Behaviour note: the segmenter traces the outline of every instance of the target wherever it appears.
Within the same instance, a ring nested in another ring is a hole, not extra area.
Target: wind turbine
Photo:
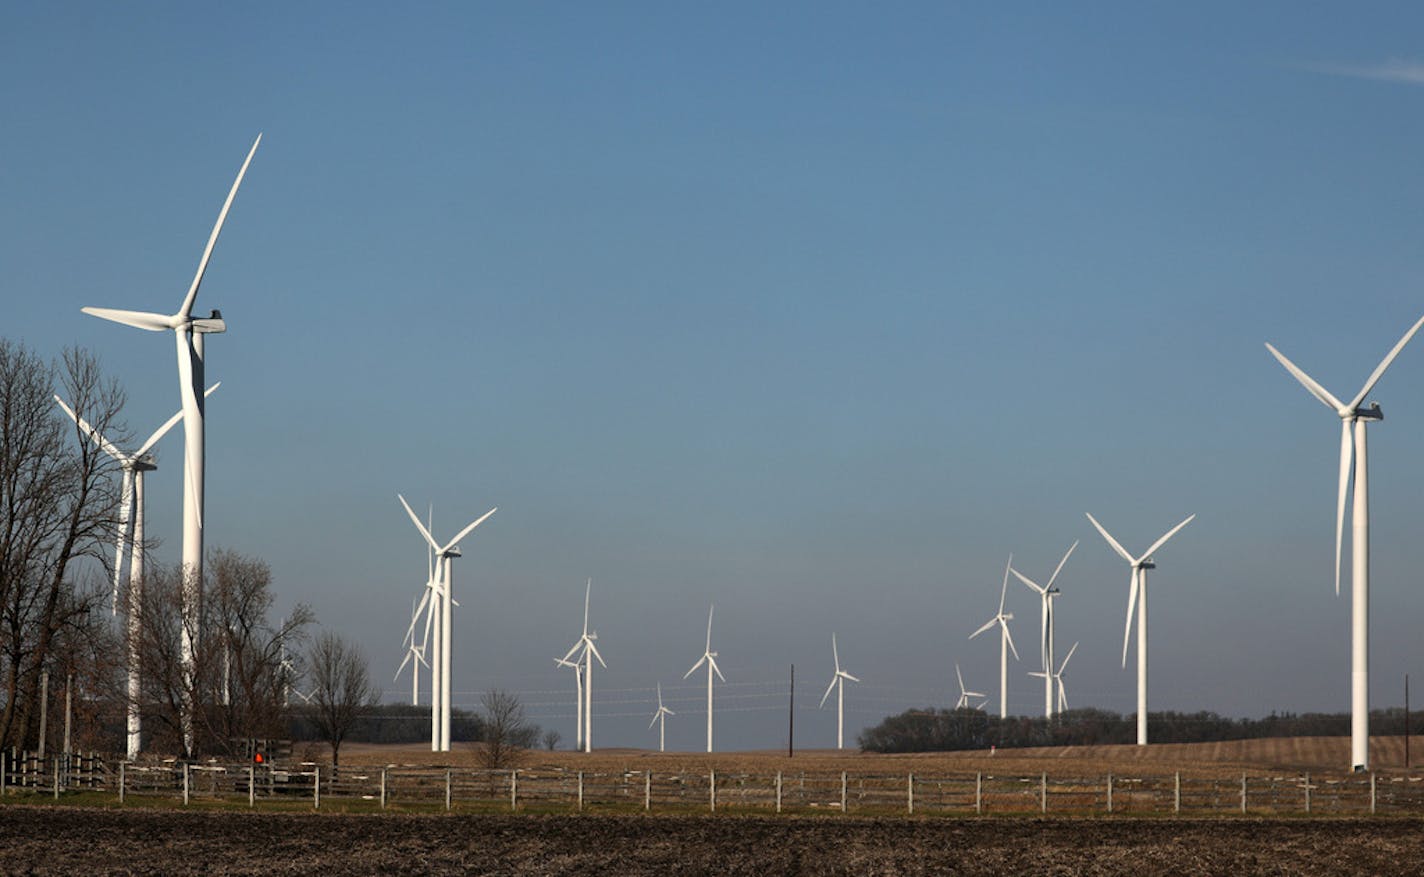
[[[837,749],[843,749],[843,721],[844,699],[844,685],[845,681],[860,682],[858,678],[842,670],[839,664],[836,637],[833,632],[833,644],[834,674],[818,708],[823,708],[828,697],[833,689],[838,689],[837,714]]]
[[[141,750],[141,716],[139,710],[141,683],[139,651],[141,636],[140,615],[144,558],[144,473],[158,468],[148,451],[182,418],[182,411],[177,412],[156,430],[132,453],[122,452],[55,394],[55,401],[83,433],[120,465],[122,472],[119,529],[116,545],[111,612],[117,616],[125,556],[129,557],[128,569],[129,575],[127,617],[128,652],[127,705],[127,755],[132,761]],[[206,397],[220,386],[220,381],[205,392]]]
[[[1067,709],[1066,691],[1063,681],[1063,673],[1079,643],[1075,642],[1071,648],[1056,672],[1050,673],[1039,671],[1030,672],[1029,675],[1046,677],[1057,682],[1057,710],[1060,714]]]
[[[1053,691],[1051,673],[1054,662],[1054,624],[1053,605],[1055,597],[1061,591],[1052,585],[1078,544],[1076,540],[1060,561],[1046,585],[1041,586],[1026,577],[1016,570],[1011,570],[1018,579],[1040,595],[1042,604],[1041,611],[1041,662],[1046,680],[1045,699],[1045,718],[1051,719],[1053,714]]]
[[[196,620],[202,590],[204,486],[204,396],[197,390],[204,385],[205,335],[225,332],[226,327],[219,311],[213,310],[209,318],[195,318],[192,313],[196,297],[208,266],[221,229],[261,138],[259,134],[246,157],[217,218],[188,291],[176,313],[168,315],[154,313],[89,307],[81,308],[84,313],[149,331],[172,331],[175,338],[185,438],[185,477],[182,556],[183,594],[181,645],[182,689],[180,712],[185,752],[192,752],[194,739],[191,693],[193,686]]]
[[[666,707],[663,703],[661,695],[660,682],[657,687],[658,706],[648,727],[650,730],[654,724],[659,724],[659,728],[660,752],[665,751],[665,720],[667,716],[676,714],[675,712]]]
[[[435,642],[436,660],[432,667],[432,751],[450,752],[451,686],[452,589],[453,558],[462,556],[457,544],[472,531],[497,511],[497,506],[469,524],[445,545],[439,545],[400,494],[398,498],[414,524],[437,556],[436,579],[438,586],[429,592],[429,599],[441,601]],[[438,678],[438,691],[434,685]]]
[[[709,608],[709,616],[706,647],[703,656],[683,676],[684,680],[705,663],[708,669],[707,709],[707,752],[711,753],[713,749],[713,673],[725,683],[725,678],[721,673],[715,660],[718,653],[710,651],[710,638],[714,606]]]
[[[1354,457],[1352,517],[1352,585],[1351,759],[1354,770],[1363,771],[1369,768],[1368,735],[1369,710],[1368,669],[1369,566],[1369,526],[1366,424],[1384,419],[1379,404],[1375,402],[1363,409],[1362,403],[1389,366],[1424,323],[1422,316],[1388,353],[1349,404],[1344,404],[1267,342],[1266,348],[1312,395],[1335,412],[1342,422],[1337,503],[1335,587],[1338,596],[1346,498],[1351,479],[1351,457]]]
[[[606,665],[598,651],[594,642],[597,638],[596,632],[591,633],[588,627],[589,603],[591,592],[591,577],[586,586],[585,610],[582,634],[559,663],[566,666],[577,652],[580,656],[574,660],[575,664],[582,663],[581,687],[582,703],[582,747],[585,752],[591,752],[592,661],[595,657],[606,669]]]
[[[430,624],[427,624],[426,637],[417,645],[414,636],[414,627],[419,617],[420,607],[413,597],[412,604],[411,624],[403,644],[406,648],[407,652],[395,675],[396,680],[409,662],[412,668],[412,706],[418,706],[419,677],[419,664],[425,664],[429,669],[429,663],[425,656],[428,640]],[[427,611],[427,618],[431,617]]]
[[[1123,646],[1122,664],[1125,668],[1134,608],[1136,603],[1138,639],[1137,724],[1137,743],[1144,746],[1148,743],[1147,720],[1147,687],[1148,665],[1147,640],[1147,570],[1155,568],[1153,554],[1181,529],[1195,518],[1192,514],[1161,537],[1141,556],[1134,558],[1088,513],[1088,518],[1115,551],[1130,564],[1132,571]]]
[[[1001,589],[1001,601],[997,614],[968,637],[972,639],[985,632],[997,624],[1001,629],[1001,681],[1000,718],[1007,718],[1007,660],[1009,649],[1013,651],[1015,659],[1020,660],[1008,629],[1007,621],[1014,619],[1013,613],[1004,613],[1007,585],[1012,562],[1012,554],[1010,554]]]
[[[987,696],[982,693],[970,691],[966,689],[959,666],[956,662],[955,667],[960,691],[960,695],[955,708],[956,710],[966,708],[975,709],[970,702],[970,697],[986,698],[985,702],[987,702]]]

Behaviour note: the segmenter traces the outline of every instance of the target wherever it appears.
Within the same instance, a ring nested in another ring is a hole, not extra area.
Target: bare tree
[[[0,745],[30,746],[37,736],[40,671],[53,662],[68,633],[70,651],[97,640],[82,632],[99,618],[92,610],[104,595],[94,570],[101,570],[117,528],[118,491],[114,482],[115,463],[53,404],[56,388],[80,417],[115,442],[127,441],[126,430],[116,421],[125,397],[116,383],[104,379],[94,357],[79,351],[67,351],[58,365],[46,363],[21,345],[0,338],[0,679],[5,703],[0,714]]]
[[[267,617],[273,602],[270,570],[265,562],[229,551],[213,551],[205,576],[209,585],[202,590],[198,611],[185,611],[183,579],[176,567],[147,573],[142,590],[141,660],[146,724],[159,747],[182,752],[189,757],[205,752],[231,753],[245,750],[253,739],[286,737],[285,687],[288,681],[282,651],[303,640],[313,617],[310,608],[299,604],[285,619],[275,624]],[[181,643],[185,624],[194,626],[189,635],[199,645],[192,654],[192,674],[184,674]],[[185,703],[193,704],[194,750],[183,751]]]
[[[312,719],[320,735],[331,745],[333,773],[339,762],[339,748],[361,714],[376,703],[379,692],[371,681],[366,657],[358,646],[331,632],[323,632],[314,641],[308,655],[308,675],[315,688],[312,698]]]
[[[561,734],[556,730],[550,729],[544,732],[542,739],[545,748],[550,751],[555,750],[562,739]]]
[[[537,745],[539,729],[527,721],[522,703],[514,693],[498,689],[492,689],[485,692],[481,700],[483,711],[483,744],[478,756],[480,762],[485,768],[493,770],[505,769],[517,766],[523,758],[525,751]]]

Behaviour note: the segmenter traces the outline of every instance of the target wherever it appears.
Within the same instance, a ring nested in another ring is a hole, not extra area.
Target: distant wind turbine
[[[1054,646],[1055,620],[1053,609],[1055,597],[1061,591],[1053,586],[1066,561],[1079,544],[1076,540],[1060,561],[1046,585],[1041,586],[1015,570],[1011,571],[1023,583],[1039,594],[1042,602],[1041,621],[1041,663],[1046,681],[1045,698],[1045,718],[1053,718],[1053,691],[1051,674],[1054,663]]]
[[[1311,394],[1337,414],[1342,423],[1338,480],[1335,573],[1335,590],[1339,594],[1344,517],[1347,493],[1351,482],[1351,458],[1354,457],[1352,519],[1352,590],[1351,695],[1352,711],[1351,734],[1351,763],[1355,770],[1367,770],[1369,766],[1369,695],[1368,684],[1369,662],[1369,523],[1366,424],[1384,419],[1378,402],[1365,409],[1360,406],[1389,366],[1424,323],[1421,317],[1404,335],[1379,364],[1353,399],[1344,404],[1267,342],[1267,349]]]
[[[116,545],[111,611],[117,615],[125,556],[129,556],[127,606],[127,686],[126,693],[127,755],[130,760],[135,759],[141,750],[142,721],[139,706],[141,695],[140,657],[142,588],[144,560],[145,472],[156,470],[157,466],[149,452],[183,416],[181,410],[159,427],[132,453],[122,452],[55,394],[55,400],[82,433],[119,464],[122,470],[119,530]],[[219,383],[206,390],[205,397],[218,389]]]
[[[837,690],[837,749],[844,749],[843,741],[844,685],[846,681],[861,682],[858,678],[842,670],[839,664],[838,653],[835,634],[833,633],[833,646],[834,674],[818,708],[823,708],[832,690]]]
[[[967,690],[963,680],[959,665],[956,662],[955,666],[960,692],[959,698],[956,704],[955,710],[967,708],[973,709],[982,708],[983,703],[987,703],[987,695],[977,692]],[[977,708],[971,704],[970,698],[986,698]]]
[[[659,750],[661,752],[665,751],[665,720],[667,716],[677,714],[665,706],[662,701],[660,683],[657,684],[657,697],[658,705],[656,710],[648,727],[650,731],[654,724],[659,724],[659,739],[660,743]]]
[[[582,634],[559,663],[566,666],[571,659],[582,666],[581,683],[582,709],[582,747],[584,752],[591,752],[592,706],[592,663],[595,657],[602,666],[607,667],[594,642],[597,638],[597,633],[589,631],[589,604],[591,592],[591,578],[587,582]]]
[[[721,673],[715,660],[718,653],[710,651],[710,639],[714,607],[710,607],[706,646],[703,656],[684,674],[684,680],[705,663],[708,669],[707,696],[707,752],[713,752],[713,673],[725,683],[725,678]]]
[[[1147,715],[1147,689],[1148,667],[1147,636],[1147,570],[1156,568],[1153,556],[1170,538],[1195,518],[1192,514],[1161,537],[1141,556],[1134,558],[1088,513],[1088,518],[1113,549],[1130,564],[1132,571],[1123,646],[1122,662],[1125,667],[1134,609],[1136,603],[1138,639],[1137,722],[1137,744],[1145,746],[1148,742]]]
[[[1016,660],[1020,660],[1009,631],[1007,622],[1013,619],[1013,614],[1004,611],[1009,574],[1012,568],[1012,554],[1010,554],[1006,567],[1001,590],[1001,600],[997,614],[968,637],[972,639],[998,625],[1001,631],[1001,667],[1000,718],[1007,718],[1007,657],[1011,649]]]
[[[1063,673],[1079,643],[1075,642],[1067,654],[1056,672],[1051,674],[1038,671],[1030,672],[1029,675],[1037,677],[1045,677],[1057,682],[1057,712],[1061,713],[1067,710],[1067,702],[1065,686],[1063,680]]]

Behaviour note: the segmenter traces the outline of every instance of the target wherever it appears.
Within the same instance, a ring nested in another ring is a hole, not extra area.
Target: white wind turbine
[[[1346,498],[1351,483],[1351,458],[1354,457],[1352,517],[1352,563],[1351,760],[1354,770],[1363,771],[1369,768],[1368,736],[1369,706],[1368,675],[1369,552],[1368,478],[1366,426],[1369,422],[1383,420],[1378,402],[1362,409],[1362,403],[1389,366],[1424,323],[1421,317],[1404,335],[1379,364],[1353,399],[1344,404],[1267,342],[1266,348],[1311,394],[1337,414],[1342,424],[1341,434],[1337,505],[1335,588],[1338,596]]]
[[[557,662],[561,665],[568,666],[572,657],[574,665],[581,665],[582,671],[580,677],[581,699],[581,742],[583,751],[591,753],[592,671],[592,662],[595,657],[606,669],[606,665],[594,642],[597,638],[596,632],[590,632],[588,627],[589,603],[591,592],[591,577],[586,586],[585,607],[582,634],[562,659]]]
[[[1057,682],[1057,712],[1061,713],[1067,709],[1066,689],[1063,680],[1063,673],[1079,643],[1075,642],[1067,654],[1056,672],[1050,673],[1039,671],[1030,672],[1029,675],[1037,677],[1045,677]]]
[[[960,692],[959,698],[956,704],[955,710],[966,708],[974,709],[975,707],[970,703],[970,698],[984,698],[987,703],[987,695],[977,692],[967,690],[963,680],[959,665],[956,662],[955,666]]]
[[[1054,646],[1055,618],[1053,612],[1053,606],[1056,595],[1061,591],[1053,586],[1066,561],[1079,544],[1076,540],[1060,561],[1046,585],[1041,586],[1026,577],[1016,570],[1011,570],[1020,581],[1040,595],[1042,604],[1041,611],[1041,664],[1046,682],[1045,695],[1045,718],[1053,718],[1053,689],[1051,675],[1055,657]]]
[[[205,467],[204,396],[197,391],[204,385],[205,335],[224,332],[226,327],[219,311],[213,310],[209,318],[195,318],[192,313],[196,297],[208,266],[221,229],[261,138],[259,134],[246,157],[218,216],[189,289],[176,313],[168,315],[154,313],[89,307],[81,308],[84,313],[149,331],[172,331],[175,337],[185,438],[185,476],[182,561],[183,583],[183,622],[181,635],[182,699],[180,714],[185,751],[192,752],[194,738],[191,693],[194,668],[196,618],[202,586],[203,554],[204,475]]]
[[[1007,585],[1012,562],[1012,554],[1010,554],[1001,589],[1001,600],[997,614],[968,637],[972,639],[985,632],[997,624],[1001,629],[1001,679],[1000,718],[1007,718],[1007,657],[1011,649],[1017,661],[1019,657],[1008,630],[1007,621],[1014,619],[1013,613],[1004,613]]]
[[[725,683],[725,678],[721,673],[715,660],[718,653],[710,651],[710,638],[714,607],[710,607],[706,646],[703,656],[684,674],[684,680],[705,663],[708,669],[707,706],[707,752],[713,752],[713,673]]]
[[[583,685],[583,667],[581,663],[570,661],[557,657],[554,661],[556,666],[569,668],[574,671],[576,683],[576,742],[575,751],[583,751],[584,716]]]
[[[655,723],[659,725],[660,752],[665,751],[665,720],[667,716],[677,714],[665,706],[662,701],[660,683],[657,684],[657,691],[658,705],[656,710],[648,727],[650,730]]]
[[[842,670],[839,664],[838,653],[835,634],[833,633],[833,646],[834,674],[818,708],[823,708],[832,690],[838,690],[837,713],[837,749],[843,749],[844,685],[846,681],[861,682],[858,678]]]
[[[425,664],[429,669],[429,663],[425,656],[428,640],[430,625],[426,626],[426,636],[418,645],[414,638],[414,630],[421,609],[413,597],[410,627],[403,643],[406,649],[406,654],[395,675],[396,680],[407,664],[411,664],[412,670],[412,706],[418,706],[419,676],[419,664]],[[431,614],[427,612],[427,620]]]
[[[1123,646],[1122,664],[1125,668],[1135,603],[1137,614],[1138,650],[1137,710],[1137,744],[1145,746],[1148,742],[1147,719],[1147,683],[1148,671],[1147,632],[1147,570],[1155,568],[1153,554],[1181,529],[1195,518],[1192,514],[1161,537],[1141,556],[1134,558],[1088,513],[1088,518],[1115,551],[1130,564],[1132,571]]]
[[[127,628],[127,752],[130,759],[136,758],[141,749],[141,716],[139,710],[141,679],[139,664],[140,626],[144,556],[144,522],[145,516],[144,473],[158,468],[148,451],[182,418],[182,411],[177,412],[156,430],[132,453],[123,453],[55,394],[55,400],[83,434],[120,465],[122,472],[119,529],[116,545],[111,611],[117,615],[126,555],[128,559]],[[206,390],[205,397],[218,389],[219,383]]]
[[[461,556],[458,544],[472,531],[497,511],[497,506],[469,524],[445,545],[439,545],[400,494],[398,498],[419,531],[434,551],[437,559],[436,574],[437,587],[427,592],[427,599],[440,602],[434,641],[435,659],[432,665],[432,751],[450,752],[452,599],[453,558]]]

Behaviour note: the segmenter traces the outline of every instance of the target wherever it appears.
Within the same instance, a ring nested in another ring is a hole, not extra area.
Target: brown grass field
[[[827,875],[1015,874],[1093,875],[1424,874],[1424,822],[1414,817],[1240,817],[1195,818],[1067,815],[909,816],[724,814],[711,815],[545,814],[251,812],[240,806],[127,805],[86,808],[35,803],[0,806],[0,874],[424,874],[431,873],[575,875]],[[823,772],[946,774],[982,771],[1071,776],[1172,773],[1202,777],[1341,771],[1349,753],[1347,738],[1303,738],[1192,745],[1123,746],[900,755],[822,751],[697,754],[615,750],[529,753],[523,767],[558,767],[587,771]],[[466,746],[438,760],[423,746],[343,746],[343,765],[478,767],[475,749]],[[1383,774],[1402,769],[1403,739],[1373,740],[1374,767]],[[308,753],[324,761],[326,752],[317,747]]]

